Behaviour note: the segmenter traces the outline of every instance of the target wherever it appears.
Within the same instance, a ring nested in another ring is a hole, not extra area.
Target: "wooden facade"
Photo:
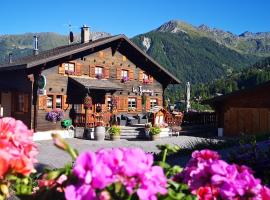
[[[217,115],[218,123],[218,127],[224,128],[224,134],[227,136],[232,136],[244,134],[261,134],[270,132],[270,92],[269,94],[270,86],[270,82],[259,85],[253,88],[242,90],[226,95],[218,97],[205,101],[215,109]]]
[[[87,110],[87,122],[89,126],[94,126],[98,121],[98,113],[97,109],[101,109],[102,117],[106,124],[109,121],[111,114],[127,114],[134,115],[147,112],[154,105],[163,105],[163,96],[165,88],[170,84],[179,83],[179,80],[170,74],[149,57],[142,52],[123,35],[84,44],[72,45],[60,48],[34,56],[25,59],[25,66],[22,67],[21,61],[0,66],[0,104],[5,110],[4,116],[11,116],[21,120],[36,131],[43,131],[55,129],[61,129],[60,123],[53,123],[45,120],[47,113],[52,110],[57,108],[63,110],[65,119],[72,119],[74,123],[80,126],[85,125],[85,111],[83,103],[87,92],[92,100],[92,106],[90,110]],[[46,80],[46,85],[44,89],[38,89],[38,81],[42,75]],[[112,98],[116,100],[117,104],[116,108],[112,110],[111,105]]]

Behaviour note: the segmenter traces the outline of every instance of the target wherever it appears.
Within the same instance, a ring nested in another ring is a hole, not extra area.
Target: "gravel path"
[[[156,153],[160,151],[156,147],[156,145],[161,144],[175,144],[181,147],[184,147],[191,143],[194,143],[205,139],[203,138],[188,136],[179,136],[177,137],[163,138],[156,141],[146,141],[138,140],[134,141],[128,140],[112,141],[106,140],[101,142],[97,141],[77,139],[66,139],[70,145],[76,149],[80,152],[90,150],[95,151],[101,148],[126,147],[129,148],[140,148],[147,152],[154,152]],[[39,151],[38,160],[40,164],[48,166],[55,168],[63,167],[65,163],[71,161],[70,157],[64,151],[60,150],[54,146],[52,140],[48,140],[44,141],[37,141],[38,149]]]

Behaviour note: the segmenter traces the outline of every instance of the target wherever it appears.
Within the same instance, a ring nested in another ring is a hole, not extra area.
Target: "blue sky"
[[[89,25],[93,31],[103,31],[115,34],[123,33],[130,37],[138,34],[147,32],[172,19],[179,19],[195,25],[205,24],[209,26],[218,28],[239,34],[245,31],[258,32],[270,31],[270,0],[71,0],[45,0],[41,1],[37,0],[1,0],[0,11],[0,34],[18,34],[28,32],[56,32],[67,35],[68,31],[67,23],[72,22],[74,32],[79,32],[79,27],[83,24]]]

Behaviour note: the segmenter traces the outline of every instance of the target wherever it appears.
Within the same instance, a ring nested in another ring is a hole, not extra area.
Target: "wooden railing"
[[[88,114],[87,117],[87,123],[86,125],[85,122],[85,114],[83,113],[76,113],[76,118],[75,116],[74,123],[75,127],[85,127],[85,124],[86,126],[86,127],[90,128],[101,125],[108,125],[110,120],[111,114],[111,113],[92,114]]]
[[[173,125],[177,126],[180,126],[182,123],[183,118],[183,114],[175,115],[170,113],[166,113],[165,118],[165,122],[170,126],[175,126]]]
[[[216,113],[212,112],[192,112],[188,113],[185,113],[184,118],[184,123],[188,125],[208,125],[215,126],[217,122]]]

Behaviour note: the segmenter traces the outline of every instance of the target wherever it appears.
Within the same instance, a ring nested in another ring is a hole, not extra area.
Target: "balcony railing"
[[[86,124],[86,127],[91,128],[97,126],[103,125],[105,126],[109,125],[109,122],[111,117],[111,113],[105,112],[107,113],[93,114],[87,114],[87,119],[85,122],[85,113],[77,113],[75,118],[74,123],[75,127],[85,127]]]

